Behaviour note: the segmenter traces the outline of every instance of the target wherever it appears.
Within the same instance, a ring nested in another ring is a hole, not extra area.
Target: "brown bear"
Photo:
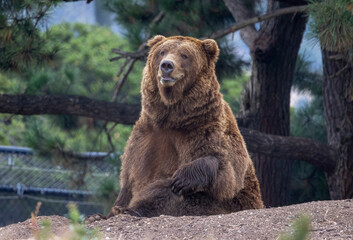
[[[150,49],[146,65],[143,71],[143,76],[141,88],[142,96],[142,109],[140,117],[134,127],[122,157],[121,186],[121,191],[108,217],[121,213],[127,213],[138,216],[152,217],[163,214],[176,216],[189,215],[201,215],[222,214],[247,209],[263,208],[258,181],[256,177],[253,164],[250,158],[235,119],[229,106],[223,99],[215,73],[215,64],[218,58],[219,50],[217,44],[214,40],[208,39],[203,41],[188,37],[176,36],[167,38],[158,34],[147,43]]]

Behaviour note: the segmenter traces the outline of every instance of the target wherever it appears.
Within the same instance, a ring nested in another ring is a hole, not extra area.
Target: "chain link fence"
[[[0,222],[0,226],[16,223],[28,219],[35,210],[38,201],[42,202],[39,215],[64,215],[68,213],[67,204],[71,202],[76,204],[81,214],[86,216],[97,213],[105,214],[105,207],[102,200],[98,200],[100,188],[110,179],[118,179],[119,169],[119,155],[113,155],[103,158],[107,153],[79,153],[85,156],[85,160],[76,161],[68,167],[62,167],[66,164],[56,164],[56,159],[46,159],[33,154],[32,149],[19,147],[0,146],[0,203],[1,209]]]

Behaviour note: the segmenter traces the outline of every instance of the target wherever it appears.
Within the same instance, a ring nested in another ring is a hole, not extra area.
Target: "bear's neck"
[[[222,97],[220,92],[218,83],[214,76],[215,83],[207,86],[200,84],[204,81],[196,81],[196,84],[190,89],[188,91],[182,99],[175,103],[170,105],[165,104],[162,100],[157,87],[157,85],[155,90],[143,92],[142,99],[142,107],[141,118],[145,119],[153,126],[165,129],[182,130],[191,131],[197,127],[198,129],[209,126],[216,122],[220,122],[219,119],[221,119],[224,114],[222,104]]]

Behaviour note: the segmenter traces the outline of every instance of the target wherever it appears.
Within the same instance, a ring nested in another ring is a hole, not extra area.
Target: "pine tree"
[[[335,1],[327,0],[310,0],[310,13],[313,19],[312,27],[314,34],[320,41],[323,60],[324,79],[323,84],[323,94],[324,108],[327,130],[327,135],[328,145],[338,151],[338,155],[336,159],[336,167],[332,171],[326,173],[331,197],[333,199],[353,198],[353,120],[353,4],[352,0],[339,0]]]
[[[27,1],[4,0],[0,2],[0,70],[12,70],[21,71],[28,66],[35,66],[53,60],[55,54],[58,50],[58,47],[53,47],[49,48],[45,43],[45,35],[40,31],[40,27],[43,27],[45,23],[45,18],[52,6],[56,5],[60,1],[37,1],[33,0]]]
[[[189,0],[176,1],[170,0],[146,0],[142,1],[106,0],[106,4],[109,9],[116,14],[116,20],[118,24],[124,28],[126,36],[136,49],[142,42],[155,35],[160,34],[165,36],[184,35],[199,38],[207,37],[218,30],[226,27],[235,22],[227,8],[221,0],[208,0],[204,1],[200,0],[195,1]],[[235,50],[229,43],[225,37],[217,42],[221,50],[219,60],[216,67],[216,72],[220,80],[222,77],[241,73],[241,68],[246,63],[234,54]],[[161,12],[164,17],[156,24],[151,24]]]

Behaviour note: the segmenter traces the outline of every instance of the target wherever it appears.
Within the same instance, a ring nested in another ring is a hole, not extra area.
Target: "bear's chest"
[[[168,130],[151,130],[145,133],[144,138],[141,143],[143,151],[140,152],[140,156],[135,163],[137,168],[140,172],[138,175],[142,185],[144,184],[152,182],[158,179],[168,178],[171,177],[174,173],[180,166],[182,164],[184,143],[185,143],[183,135],[176,131]]]

